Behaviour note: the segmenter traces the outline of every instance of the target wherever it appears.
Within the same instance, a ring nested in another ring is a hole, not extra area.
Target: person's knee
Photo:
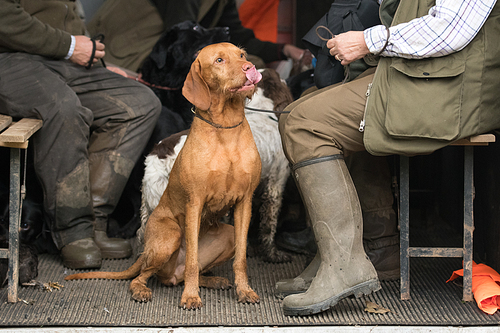
[[[299,120],[295,114],[295,109],[293,115],[289,114],[285,117],[280,117],[279,124],[280,133],[281,137],[283,150],[286,156],[290,163],[296,163],[298,158],[297,154],[305,149],[304,144],[303,138],[306,130],[303,126],[303,123]]]
[[[149,118],[151,122],[156,123],[161,111],[162,106],[160,101],[158,97],[154,94],[152,90],[144,86],[140,86],[135,94],[137,98],[141,101],[141,105],[140,110],[137,110],[137,112],[141,112],[144,117]]]

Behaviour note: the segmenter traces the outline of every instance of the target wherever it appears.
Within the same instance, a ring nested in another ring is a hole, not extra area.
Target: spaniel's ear
[[[211,103],[211,97],[209,88],[207,84],[201,75],[201,64],[198,58],[192,63],[190,71],[187,76],[182,89],[183,96],[196,107],[202,110],[209,110]]]

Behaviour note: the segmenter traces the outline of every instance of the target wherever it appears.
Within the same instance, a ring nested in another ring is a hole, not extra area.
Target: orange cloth
[[[488,266],[483,264],[477,264],[473,261],[472,276],[472,291],[479,308],[487,314],[494,314],[500,307],[500,275],[495,270]],[[447,282],[451,281],[459,276],[463,276],[463,269],[454,272]]]
[[[240,19],[243,26],[249,29],[252,29],[257,38],[264,41],[277,42],[278,28],[278,12],[279,0],[245,0],[238,9]]]

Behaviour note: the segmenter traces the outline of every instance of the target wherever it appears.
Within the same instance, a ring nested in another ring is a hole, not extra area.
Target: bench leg
[[[19,239],[20,217],[20,154],[21,149],[15,148],[10,148],[10,193],[9,216],[9,244],[8,267],[8,303],[14,303],[18,301],[19,262]]]
[[[409,252],[409,158],[405,156],[400,156],[400,196],[399,194],[400,206],[399,216],[400,224],[400,284],[401,300],[410,300],[410,285],[409,259],[410,261]]]
[[[473,250],[473,233],[474,229],[473,210],[474,191],[473,172],[473,146],[464,146],[464,157],[464,224],[463,247],[463,266],[464,270],[463,283],[463,301],[473,301],[472,290],[472,272]]]

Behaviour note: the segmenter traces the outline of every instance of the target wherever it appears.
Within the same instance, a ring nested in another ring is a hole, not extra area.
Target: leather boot
[[[97,246],[92,238],[86,238],[80,240],[74,241],[64,246],[61,250],[61,255],[63,260],[63,264],[67,267],[73,269],[100,268],[102,263],[101,252],[98,246]]]
[[[293,173],[308,213],[316,240],[321,261],[317,273],[306,292],[287,296],[283,301],[284,315],[309,315],[324,311],[334,306],[342,299],[352,295],[359,297],[366,295],[381,288],[375,269],[364,251],[362,240],[362,215],[358,197],[353,183],[342,155],[333,155],[299,163],[294,166]]]
[[[134,162],[115,153],[110,152],[108,153],[91,154],[89,158],[90,164],[90,177],[91,191],[95,215],[94,234],[94,240],[96,244],[100,249],[103,258],[112,258],[117,259],[130,257],[132,254],[132,247],[128,241],[120,238],[108,238],[106,233],[107,227],[108,215],[112,213],[118,203],[131,171],[134,166]]]

